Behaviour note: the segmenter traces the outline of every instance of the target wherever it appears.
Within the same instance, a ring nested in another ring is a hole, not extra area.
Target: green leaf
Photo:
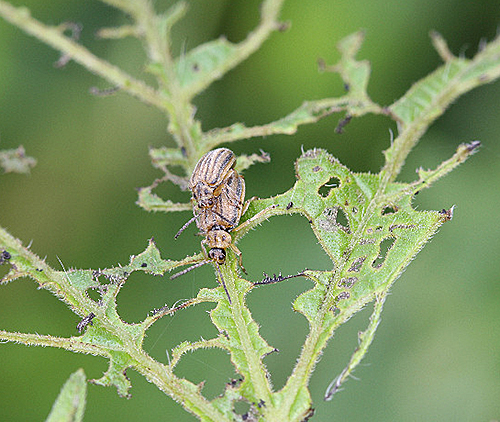
[[[242,172],[254,164],[259,163],[270,163],[271,159],[269,154],[261,150],[261,154],[242,155],[238,156],[236,162],[235,166],[235,170],[241,173]]]
[[[107,277],[110,277],[115,280],[122,278],[127,278],[133,271],[141,271],[155,275],[162,275],[167,271],[169,271],[179,266],[179,261],[167,260],[162,259],[159,251],[153,239],[149,239],[147,248],[141,253],[137,255],[132,255],[130,258],[130,262],[128,265],[102,270],[101,274]]]
[[[305,385],[316,361],[336,328],[380,294],[386,292],[413,258],[444,222],[450,219],[449,213],[434,211],[415,211],[410,203],[416,187],[409,184],[390,183],[385,191],[380,191],[380,176],[366,173],[353,173],[324,150],[314,149],[304,153],[296,162],[297,181],[292,189],[273,198],[252,201],[241,221],[248,221],[259,212],[268,209],[270,214],[300,213],[308,219],[319,242],[332,261],[332,267],[319,271],[304,271],[304,275],[316,283],[313,288],[301,294],[294,302],[294,309],[304,315],[309,322],[310,332],[293,373],[282,390],[276,397],[284,402],[268,412],[268,420],[299,420],[310,412],[311,400]],[[363,355],[357,354],[352,366],[360,361]]]
[[[205,89],[213,81],[222,77],[228,69],[234,58],[234,56],[238,50],[236,46],[225,39],[221,38],[203,44],[195,48],[184,55],[180,56],[176,63],[177,78],[186,96],[190,98]]]
[[[187,211],[192,209],[191,203],[175,203],[170,200],[163,200],[157,195],[152,192],[153,187],[146,187],[138,189],[138,196],[137,205],[148,211],[161,211],[165,212],[178,211]]]
[[[443,53],[443,41],[439,34],[433,33],[432,37],[435,45],[446,63],[426,77],[415,83],[403,97],[390,106],[389,110],[400,122],[403,127],[418,119],[424,118],[429,122],[433,121],[444,112],[448,105],[464,93],[476,87],[490,82],[500,77],[500,36],[485,46],[473,59],[458,58],[448,53]]]
[[[238,386],[232,385],[227,386],[225,394],[217,400],[217,407],[222,410],[230,408],[233,400],[235,390],[250,403],[257,403],[261,400],[269,401],[271,396],[271,388],[265,367],[261,359],[275,350],[259,335],[259,326],[253,319],[251,314],[244,301],[246,294],[254,287],[250,282],[236,276],[236,260],[232,252],[227,258],[225,265],[220,266],[220,273],[226,286],[227,292],[222,285],[212,289],[207,288],[200,290],[198,296],[200,300],[217,302],[217,306],[209,313],[212,321],[222,335],[214,339],[198,342],[195,348],[204,347],[220,347],[229,351],[231,355],[231,361],[242,378],[242,382]],[[177,355],[193,348],[193,344],[185,343],[174,350]],[[231,299],[229,304],[228,295]],[[174,358],[178,360],[178,355]]]
[[[286,116],[273,122],[264,125],[248,127],[241,123],[236,123],[228,127],[214,129],[203,134],[203,143],[206,148],[213,148],[223,143],[244,139],[275,134],[284,134],[291,135],[296,133],[299,126],[314,123],[331,114],[344,111],[347,113],[346,119],[340,122],[336,132],[341,132],[344,125],[354,116],[361,116],[368,113],[387,114],[387,111],[372,101],[368,95],[367,90],[371,69],[368,60],[357,61],[356,57],[362,45],[364,38],[364,32],[360,31],[346,37],[337,44],[337,48],[341,54],[341,58],[337,64],[329,66],[320,60],[320,70],[337,73],[341,76],[348,91],[346,95],[336,98],[329,98],[313,101],[306,101],[299,107]]]
[[[447,218],[439,211],[417,211],[412,208],[411,201],[414,190],[410,184],[391,183],[384,194],[378,193],[379,176],[366,173],[353,173],[324,150],[315,149],[305,152],[296,162],[297,181],[294,187],[287,192],[270,199],[253,201],[241,221],[246,220],[259,211],[275,205],[274,214],[293,213],[302,213],[310,222],[313,230],[321,245],[332,261],[333,271],[319,274],[306,272],[316,283],[315,290],[307,300],[300,296],[295,303],[296,309],[304,314],[312,324],[319,308],[326,305],[322,302],[329,293],[328,306],[333,308],[348,309],[361,306],[373,297],[374,293],[383,289],[392,283]]]
[[[110,360],[110,364],[108,369],[101,378],[97,379],[91,380],[92,383],[103,386],[116,386],[118,393],[121,397],[131,398],[129,391],[131,385],[130,381],[126,375],[126,370],[135,363],[133,362],[128,353],[117,352],[110,352],[111,359]]]
[[[341,54],[341,59],[337,64],[329,67],[323,67],[328,71],[338,72],[341,76],[351,96],[363,99],[368,99],[367,88],[371,70],[370,64],[367,60],[357,61],[356,56],[361,48],[365,36],[364,31],[358,31],[344,38],[337,44],[337,48]]]
[[[86,377],[83,369],[80,369],[72,374],[65,383],[53,406],[49,415],[46,420],[46,422],[82,422],[84,413],[86,401]]]
[[[170,148],[164,147],[158,148],[150,148],[149,155],[151,159],[152,165],[156,168],[161,168],[168,165],[172,165],[187,166],[188,163],[186,158],[179,149]]]

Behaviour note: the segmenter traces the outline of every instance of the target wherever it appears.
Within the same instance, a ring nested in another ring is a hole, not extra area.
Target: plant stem
[[[248,316],[249,312],[242,300],[244,296],[237,290],[236,285],[237,271],[236,260],[233,255],[225,264],[221,266],[221,273],[225,280],[228,293],[231,298],[232,302],[229,307],[239,338],[240,347],[244,354],[248,365],[248,371],[250,379],[246,380],[254,391],[255,397],[267,403],[271,403],[271,389],[264,365],[262,363],[262,357],[255,348],[252,340],[255,336],[249,332],[250,325],[248,322],[250,318],[251,323],[256,323]]]
[[[119,87],[147,104],[153,105],[164,111],[168,111],[168,103],[166,98],[152,88],[141,81],[135,79],[120,69],[112,65],[106,61],[97,57],[81,45],[62,34],[61,30],[56,27],[47,26],[35,19],[31,17],[29,10],[25,8],[16,8],[4,1],[0,0],[0,15],[6,20],[59,51],[71,57],[71,59],[85,67],[91,72],[100,76],[114,86]]]

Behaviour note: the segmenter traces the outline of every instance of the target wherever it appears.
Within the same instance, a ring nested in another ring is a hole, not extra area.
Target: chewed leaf
[[[191,209],[191,204],[187,203],[175,203],[170,200],[163,200],[157,195],[152,192],[153,187],[145,187],[138,189],[138,196],[137,205],[148,211],[161,211],[165,212],[176,211],[186,211]]]
[[[325,117],[337,112],[346,112],[346,116],[339,124],[336,131],[340,133],[353,116],[361,116],[368,113],[387,114],[387,110],[372,101],[367,92],[371,69],[370,64],[367,60],[358,60],[356,57],[362,45],[364,38],[364,33],[360,31],[343,38],[336,46],[341,55],[339,62],[334,65],[328,65],[321,60],[320,65],[320,70],[339,73],[343,80],[347,93],[343,96],[303,102],[303,104],[287,115],[273,122],[258,126],[247,127],[240,122],[227,127],[214,129],[203,134],[203,143],[207,149],[215,147],[223,143],[233,142],[237,140],[263,136],[265,137],[274,134],[284,134],[291,135],[296,133],[299,126],[314,123]]]
[[[490,43],[472,59],[458,58],[450,54],[444,46],[444,41],[438,34],[433,34],[434,43],[440,54],[447,62],[430,74],[413,85],[403,97],[390,106],[390,111],[403,125],[407,125],[419,118],[424,118],[429,121],[433,121],[444,112],[445,108],[461,95],[475,87],[492,81],[500,76],[499,62],[500,46],[500,36]]]
[[[338,49],[342,54],[340,62],[331,69],[340,73],[349,90],[349,91],[356,90],[356,95],[363,97],[367,95],[366,92],[371,69],[368,60],[358,61],[356,60],[356,56],[360,49],[364,40],[364,31],[358,31],[341,40],[337,46]]]
[[[301,274],[315,282],[314,287],[298,296],[293,305],[294,310],[304,315],[309,322],[310,332],[295,369],[285,386],[275,397],[278,404],[280,399],[292,395],[297,398],[290,410],[298,420],[306,418],[310,411],[311,399],[307,390],[298,388],[296,378],[309,365],[313,356],[319,356],[335,329],[375,298],[383,296],[409,263],[442,224],[450,219],[451,213],[446,211],[415,211],[410,202],[417,186],[407,184],[389,183],[385,189],[381,188],[380,175],[352,172],[324,150],[315,149],[303,153],[296,163],[297,180],[292,189],[273,198],[252,201],[241,221],[250,221],[257,214],[268,210],[267,216],[282,214],[300,213],[307,218],[319,242],[332,261],[332,267],[317,271],[306,270]],[[351,371],[366,351],[371,337],[367,339],[363,353],[357,354],[349,367]],[[433,177],[443,173],[447,165],[431,173]],[[459,161],[456,156],[450,166],[458,165]]]
[[[159,251],[153,239],[150,239],[146,250],[137,255],[132,255],[128,265],[111,268],[100,271],[99,274],[114,280],[126,279],[133,271],[141,271],[155,275],[161,275],[179,265],[177,261],[168,260],[162,259]]]
[[[291,190],[274,198],[252,202],[243,220],[247,219],[255,213],[272,205],[276,205],[275,214],[298,212],[306,216],[309,220],[312,228],[321,245],[332,261],[332,267],[326,272],[305,272],[316,284],[315,288],[305,293],[296,300],[295,309],[305,315],[310,322],[325,305],[330,311],[347,310],[350,314],[371,300],[376,292],[386,289],[395,280],[421,248],[431,237],[442,223],[448,219],[443,213],[435,211],[416,211],[411,206],[412,190],[409,185],[394,183],[389,185],[385,192],[378,192],[379,176],[365,173],[353,173],[325,151],[316,149],[305,152],[296,162],[297,182]]]
[[[93,270],[70,270],[72,271],[65,272],[64,275],[71,285],[72,286],[81,292],[85,292],[86,290],[91,288],[95,288],[99,286],[99,282],[93,275]]]
[[[126,370],[134,363],[128,354],[120,352],[115,352],[111,351],[110,354],[111,358],[110,361],[110,365],[108,369],[101,378],[90,381],[95,384],[103,386],[109,386],[114,385],[117,389],[119,395],[123,397],[130,397],[129,389],[131,388],[131,384],[126,374]]]
[[[178,59],[176,64],[177,76],[180,83],[185,93],[191,97],[202,91],[213,81],[223,76],[232,61],[237,50],[236,46],[229,42],[224,37],[219,39],[200,45]]]
[[[259,332],[259,326],[252,316],[249,309],[245,306],[241,306],[244,302],[244,296],[254,287],[250,282],[235,276],[236,262],[234,259],[230,265],[221,266],[221,273],[225,281],[228,292],[231,296],[231,306],[221,285],[215,289],[201,289],[199,296],[206,300],[211,299],[218,302],[217,306],[209,313],[212,321],[222,335],[217,340],[218,346],[227,349],[231,355],[231,360],[237,371],[242,377],[242,381],[238,388],[239,393],[250,402],[258,402],[260,398],[255,390],[254,378],[256,375],[255,368],[258,364],[260,375],[267,372],[262,360],[266,356],[275,350],[262,337]],[[266,378],[260,382],[269,382]]]
[[[167,165],[172,165],[187,166],[187,160],[186,158],[179,149],[170,148],[164,147],[158,148],[150,148],[149,155],[151,159],[152,165],[156,168],[161,168]]]

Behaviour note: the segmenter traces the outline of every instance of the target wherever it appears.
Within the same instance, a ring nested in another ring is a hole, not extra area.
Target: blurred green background
[[[321,400],[327,385],[343,368],[357,344],[357,332],[367,326],[371,305],[340,329],[327,348],[310,382],[317,421],[490,421],[500,418],[500,232],[498,224],[500,165],[500,82],[479,88],[459,100],[431,128],[409,158],[401,179],[414,180],[417,166],[432,167],[452,155],[458,143],[479,139],[483,145],[479,153],[429,190],[422,191],[414,203],[420,209],[442,209],[456,204],[454,220],[445,225],[392,288],[375,341],[363,363],[331,403]],[[89,95],[89,87],[110,88],[107,84],[71,61],[63,70],[53,68],[59,54],[0,19],[0,149],[16,148],[21,143],[39,161],[30,176],[8,174],[0,176],[0,223],[58,269],[58,256],[66,268],[102,268],[128,262],[129,255],[141,252],[153,236],[164,257],[181,258],[200,249],[192,227],[175,243],[172,237],[190,214],[146,213],[136,205],[136,187],[147,186],[159,175],[148,162],[148,146],[174,145],[166,131],[166,122],[159,112],[122,93],[104,99]],[[266,123],[289,113],[304,101],[343,94],[340,77],[316,72],[319,56],[332,64],[339,58],[334,45],[343,37],[362,28],[368,32],[360,57],[371,60],[372,75],[369,93],[376,102],[388,106],[418,80],[441,64],[427,36],[432,28],[442,33],[454,53],[472,57],[481,40],[494,38],[500,21],[499,0],[375,0],[303,1],[287,0],[281,18],[292,23],[287,33],[274,33],[257,54],[212,86],[196,102],[204,131],[241,121],[249,125]],[[342,136],[333,132],[341,116],[334,115],[313,126],[302,126],[294,137],[276,136],[230,145],[236,153],[270,152],[273,162],[246,170],[247,196],[265,197],[286,191],[294,182],[293,163],[301,148],[324,147],[353,170],[378,172],[394,126],[388,118],[368,116],[351,122]],[[57,350],[0,344],[0,419],[11,421],[43,421],[66,378],[81,366],[89,378],[99,378],[106,367],[106,360]],[[305,219],[298,217],[275,217],[247,236],[239,245],[251,280],[260,279],[262,271],[292,273],[304,268],[329,268],[328,259],[319,247]],[[295,361],[307,330],[305,318],[292,312],[290,302],[311,284],[302,279],[254,290],[247,300],[267,342],[281,351],[265,358],[275,387],[281,388]],[[128,18],[97,1],[13,0],[14,5],[28,5],[34,16],[51,25],[70,20],[83,23],[82,42],[97,54],[136,76],[151,79],[143,70],[144,55],[137,40],[101,41],[93,36],[98,28],[126,23]],[[75,335],[78,318],[48,292],[37,290],[33,281],[21,280],[0,288],[0,328],[65,336]],[[190,1],[190,12],[175,29],[174,52],[181,53],[222,34],[234,42],[242,40],[258,22],[260,0]],[[131,400],[118,398],[115,389],[89,385],[85,421],[195,420],[132,370],[128,372],[133,384]],[[141,321],[151,309],[195,295],[200,287],[215,285],[211,268],[201,268],[175,281],[133,274],[119,296],[117,305],[125,321]],[[216,334],[205,313],[211,306],[203,305],[160,320],[150,331],[145,345],[154,357],[166,362],[166,352],[184,339],[208,338]],[[219,394],[233,373],[227,354],[211,350],[185,355],[176,373],[197,382],[207,379],[205,391],[210,398]],[[190,195],[166,184],[158,193],[175,201],[188,201]],[[156,0],[156,9],[164,11],[171,2]]]

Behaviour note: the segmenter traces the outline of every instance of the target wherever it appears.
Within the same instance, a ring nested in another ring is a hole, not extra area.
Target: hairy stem
[[[112,65],[106,61],[95,56],[84,47],[73,40],[64,35],[60,29],[48,26],[31,17],[30,12],[25,8],[16,8],[4,1],[0,0],[0,14],[4,19],[57,50],[71,57],[71,59],[77,62],[86,68],[91,72],[100,76],[114,86],[119,87],[147,104],[153,105],[164,111],[168,110],[166,99],[159,93],[141,81],[135,79],[120,69]]]

